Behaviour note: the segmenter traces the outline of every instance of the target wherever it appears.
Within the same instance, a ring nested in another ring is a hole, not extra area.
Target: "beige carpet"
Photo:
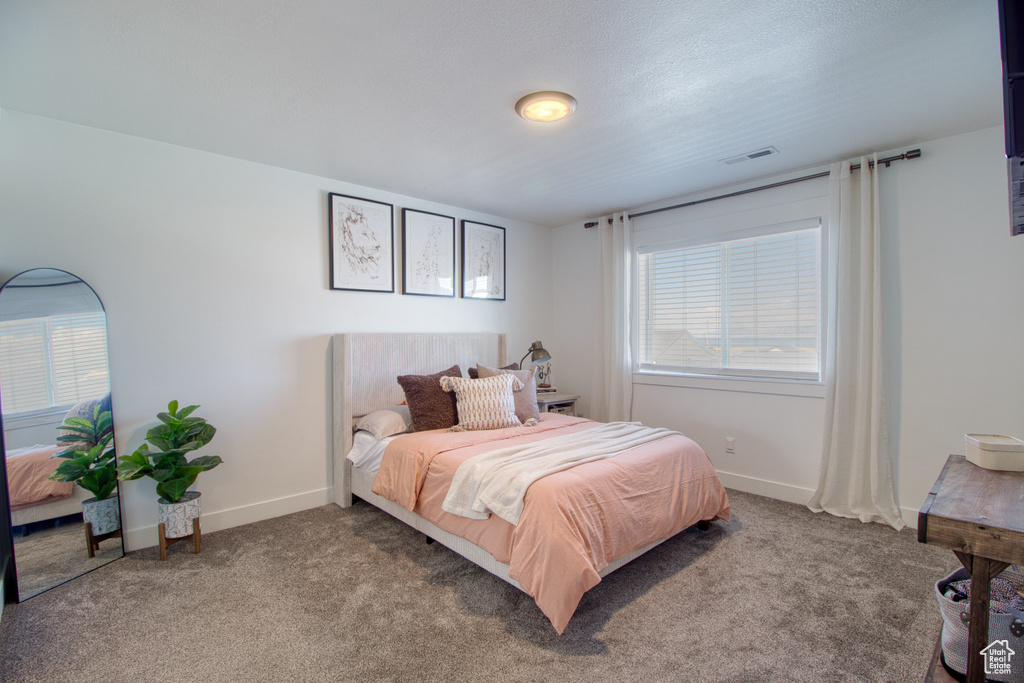
[[[91,559],[88,555],[88,549],[81,520],[71,523],[40,530],[14,539],[15,556],[20,599],[24,600],[121,557],[122,546],[120,537],[103,540]]]
[[[931,584],[957,566],[953,554],[919,544],[914,533],[813,514],[802,507],[731,491],[734,519],[702,533],[684,533],[606,578],[586,595],[564,636],[558,637],[530,598],[363,502],[347,510],[328,506],[204,536],[204,552],[194,556],[184,543],[172,546],[167,562],[160,562],[155,548],[137,552],[21,604],[6,606],[0,625],[0,681],[448,681],[675,681],[909,681],[922,679],[941,623]]]

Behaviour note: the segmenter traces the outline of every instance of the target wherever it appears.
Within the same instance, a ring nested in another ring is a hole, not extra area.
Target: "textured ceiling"
[[[1003,119],[996,0],[628,0],[396,0],[133,0],[4,0],[0,5],[0,108],[16,110],[245,159],[553,227],[679,194],[996,125]],[[512,106],[524,93],[548,89],[569,91],[580,102],[575,116],[556,124],[531,124],[516,117]],[[779,155],[728,166],[717,161],[771,144]]]

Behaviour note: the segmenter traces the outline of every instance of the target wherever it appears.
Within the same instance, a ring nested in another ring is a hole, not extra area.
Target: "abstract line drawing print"
[[[505,281],[504,228],[463,221],[463,251],[464,267],[463,280],[464,284],[463,297],[505,300]]]
[[[440,254],[440,242],[442,230],[440,226],[431,226],[423,239],[423,243],[420,248],[419,257],[414,264],[413,272],[416,276],[417,282],[421,287],[427,287],[441,277],[439,260]]]
[[[392,205],[331,194],[332,289],[358,289],[380,291],[393,291]]]
[[[454,296],[454,218],[413,210],[403,209],[405,269],[404,293],[437,296]]]
[[[374,276],[381,270],[380,260],[383,253],[383,246],[369,228],[366,220],[365,213],[361,208],[350,206],[343,206],[339,212],[337,224],[339,250],[346,260],[350,269],[354,272]]]

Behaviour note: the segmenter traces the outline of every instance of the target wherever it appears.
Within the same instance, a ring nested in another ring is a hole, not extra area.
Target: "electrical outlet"
[[[728,453],[733,454],[736,452],[735,447],[735,439],[732,437],[726,437],[726,445],[725,452]]]

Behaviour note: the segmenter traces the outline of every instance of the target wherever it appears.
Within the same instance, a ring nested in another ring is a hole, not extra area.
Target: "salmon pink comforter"
[[[12,510],[16,510],[69,497],[73,494],[74,483],[53,481],[48,478],[63,460],[51,457],[57,453],[66,450],[66,446],[50,445],[37,445],[10,451],[6,455],[6,461],[10,506]]]
[[[585,463],[541,478],[528,487],[519,524],[513,525],[493,515],[482,521],[452,515],[441,508],[458,465],[472,456],[492,449],[580,431],[596,425],[593,421],[546,412],[537,426],[471,432],[423,431],[398,437],[388,445],[372,491],[414,512],[441,528],[473,542],[509,566],[509,574],[534,600],[561,635],[584,593],[600,581],[599,572],[615,560],[660,539],[671,536],[701,520],[730,519],[728,497],[705,453],[689,438],[675,434],[603,460]]]

